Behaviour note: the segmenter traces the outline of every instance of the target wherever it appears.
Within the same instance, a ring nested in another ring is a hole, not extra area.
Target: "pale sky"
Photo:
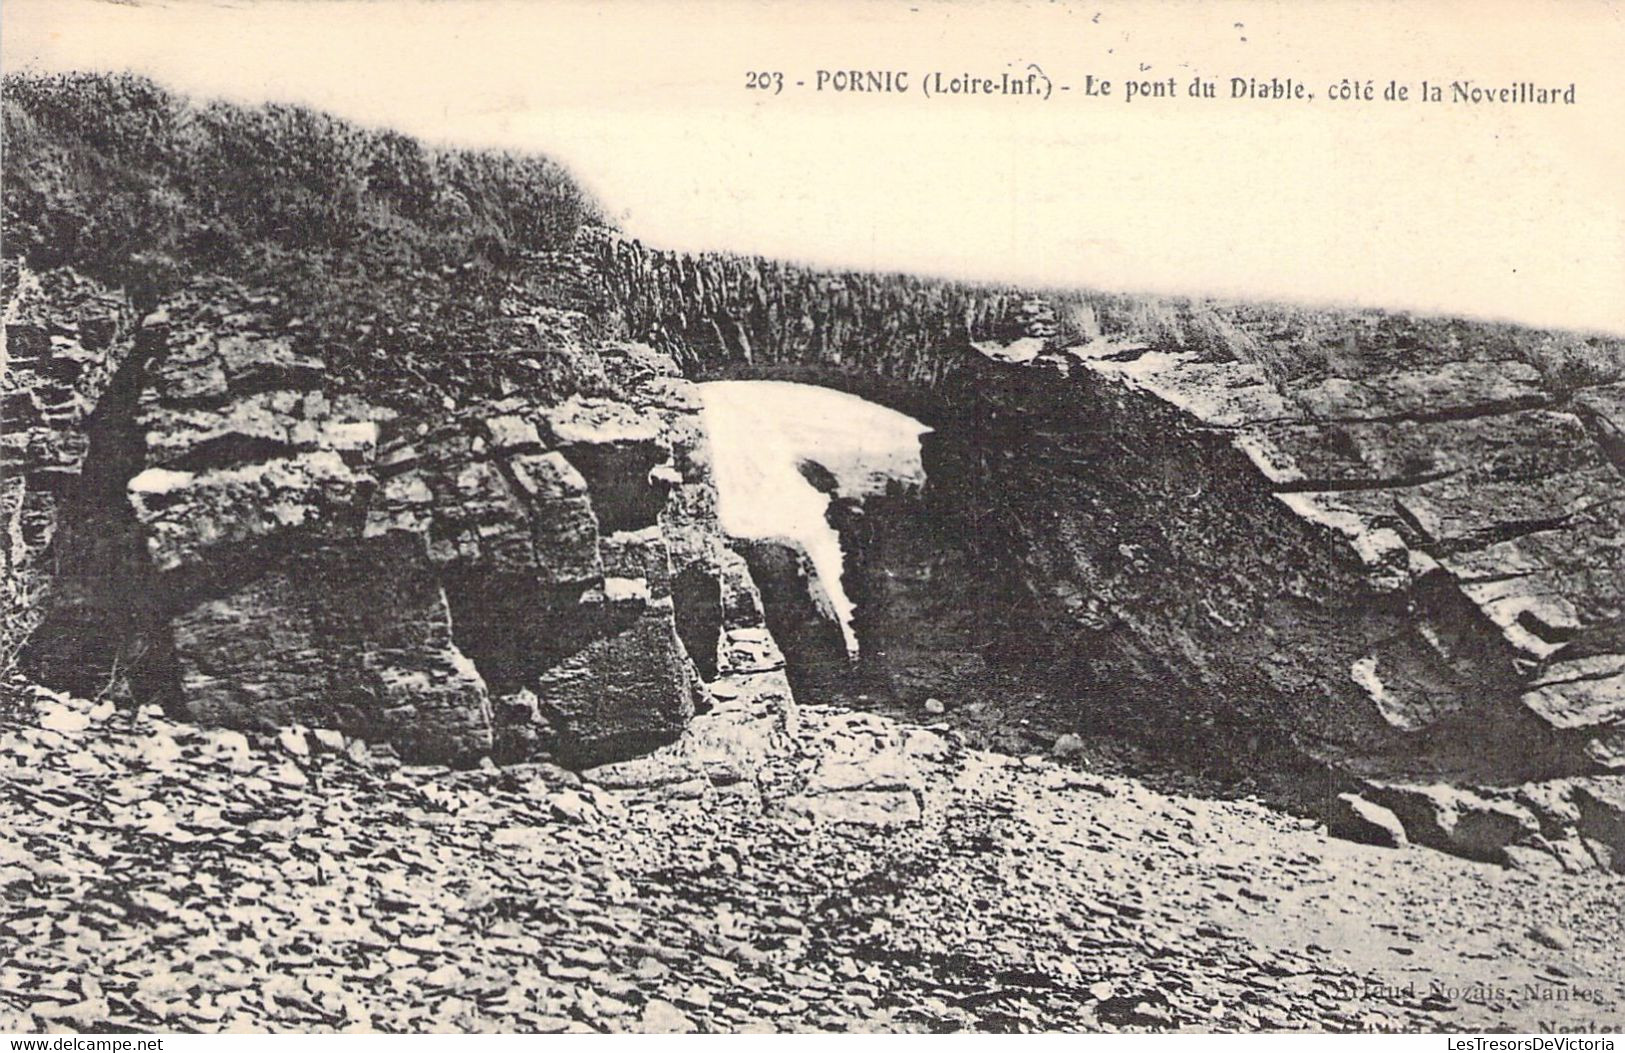
[[[265,0],[111,3],[94,0],[5,0],[0,55],[6,69],[133,69],[198,95],[304,103],[435,141],[539,151],[563,161],[629,232],[659,247],[745,251],[824,265],[1040,284],[1406,307],[1625,333],[1625,3],[1596,2],[1238,3],[745,2],[575,3]],[[1193,76],[1214,76],[1224,97],[1230,76],[1297,78],[1318,96],[1344,77],[1406,83],[1576,84],[1577,106],[1191,100],[1183,94]],[[926,71],[997,76],[1034,63],[1072,92],[1048,100],[922,97],[917,82]],[[817,69],[907,70],[915,90],[900,96],[813,92]],[[1182,97],[1122,102],[1124,79],[1171,77]],[[743,88],[748,69],[785,72],[785,94],[771,97]],[[1116,82],[1112,99],[1082,97],[1087,74]]]

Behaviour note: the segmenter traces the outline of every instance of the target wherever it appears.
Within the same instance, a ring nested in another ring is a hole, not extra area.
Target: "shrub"
[[[304,319],[303,340],[319,344],[335,376],[399,399],[407,394],[381,385],[376,366],[380,352],[450,384],[494,385],[492,351],[536,344],[536,332],[517,333],[502,309],[508,284],[537,278],[520,266],[526,258],[567,249],[597,211],[558,165],[544,158],[495,152],[432,149],[396,132],[367,129],[299,106],[195,103],[170,94],[149,80],[131,75],[11,75],[1,82],[6,153],[3,196],[6,258],[24,258],[37,269],[69,265],[127,290],[141,307],[199,276],[221,276],[277,293],[284,313]],[[481,374],[459,380],[463,366]]]

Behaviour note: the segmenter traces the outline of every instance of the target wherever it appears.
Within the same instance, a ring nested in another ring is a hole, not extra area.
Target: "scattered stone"
[[[1338,793],[1328,804],[1326,818],[1329,836],[1360,843],[1392,848],[1403,847],[1407,842],[1405,831],[1397,816],[1390,810],[1374,804],[1352,793]]]
[[[48,730],[69,734],[81,732],[88,728],[92,722],[86,714],[54,703],[42,703],[40,707],[39,726]]]
[[[268,772],[266,777],[279,784],[292,787],[303,787],[309,784],[309,778],[301,768],[290,762],[285,762]]]
[[[651,999],[645,1006],[640,1017],[638,1030],[644,1033],[659,1034],[682,1034],[693,1033],[696,1029],[693,1021],[674,1005],[662,999]]]
[[[587,822],[597,816],[597,809],[577,791],[565,789],[550,796],[550,806],[553,814],[570,822],[579,823]]]
[[[1078,758],[1086,752],[1086,745],[1081,736],[1074,733],[1067,733],[1062,735],[1057,739],[1052,748],[1053,756],[1061,760],[1068,760]]]
[[[1560,951],[1567,951],[1573,949],[1573,941],[1561,931],[1554,926],[1542,923],[1530,927],[1526,934],[1532,941],[1550,949]]]
[[[917,823],[921,817],[920,805],[914,795],[905,791],[878,790],[806,795],[787,800],[784,807],[828,822],[880,827],[896,826]]]
[[[309,740],[304,729],[299,727],[285,727],[278,732],[278,743],[287,752],[297,757],[306,757],[310,755],[310,749]]]
[[[335,753],[343,753],[347,747],[346,737],[340,732],[332,729],[324,728],[318,728],[311,731],[310,735],[318,748],[326,752]]]

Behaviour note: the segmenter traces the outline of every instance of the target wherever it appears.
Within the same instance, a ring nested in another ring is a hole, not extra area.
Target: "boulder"
[[[1440,784],[1367,783],[1361,794],[1396,815],[1409,840],[1472,860],[1507,864],[1509,847],[1541,837],[1539,821],[1526,807],[1511,800],[1488,798],[1466,788]]]
[[[856,713],[832,719],[819,743],[818,761],[798,793],[784,801],[785,808],[829,822],[881,826],[900,826],[921,821],[925,784],[905,733],[883,725],[872,716]]]
[[[728,544],[742,556],[760,593],[765,625],[781,651],[794,689],[814,697],[843,682],[850,672],[850,657],[839,615],[813,561],[800,541],[788,538],[732,538]]]
[[[690,678],[688,659],[675,632],[669,602],[619,602],[604,596],[588,596],[582,604],[584,619],[608,619],[622,626],[597,637],[538,676],[534,687],[539,711],[555,731],[550,750],[567,767],[582,768],[649,751],[678,737],[693,715],[695,684]]]
[[[1575,831],[1601,850],[1599,864],[1625,874],[1625,780],[1617,777],[1577,780],[1570,796],[1579,814]]]
[[[1325,818],[1330,836],[1359,843],[1392,848],[1404,846],[1407,842],[1405,830],[1397,816],[1388,809],[1372,803],[1355,794],[1346,792],[1338,794],[1328,802]]]

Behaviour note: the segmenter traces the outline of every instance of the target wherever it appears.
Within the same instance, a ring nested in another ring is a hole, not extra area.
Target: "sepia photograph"
[[[1609,1050],[1625,1023],[1625,135],[1625,8],[1618,3],[1018,1],[6,0],[0,156],[0,1025],[7,1051],[186,1051],[190,1036],[599,1034],[1148,1034],[1175,1045],[1218,1034],[1455,1035],[1447,1049]]]

